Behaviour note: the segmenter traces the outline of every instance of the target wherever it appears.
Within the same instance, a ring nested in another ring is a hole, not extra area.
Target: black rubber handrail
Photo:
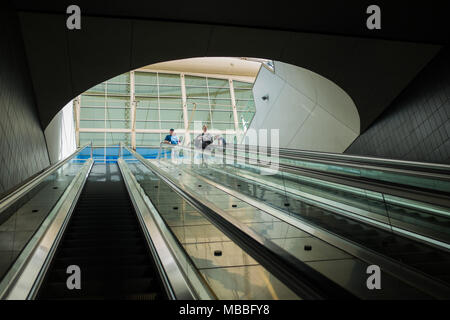
[[[324,171],[282,164],[278,164],[280,171],[302,175],[334,183],[338,183],[343,185],[381,193],[394,196],[440,206],[450,207],[450,195],[448,192],[435,190],[397,183],[388,181],[371,179],[366,177],[357,176],[353,176],[326,171]],[[249,161],[248,157],[239,156],[235,153],[232,155],[236,158],[240,158],[243,161]],[[258,159],[255,165],[263,167]],[[229,154],[224,155],[229,157]]]

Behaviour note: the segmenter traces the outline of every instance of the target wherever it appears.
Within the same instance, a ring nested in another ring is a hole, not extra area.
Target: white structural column
[[[80,111],[81,97],[79,94],[73,101],[73,109],[75,120],[75,128],[76,146],[79,147],[80,145],[80,141],[79,137],[80,129]]]
[[[183,111],[184,124],[185,132],[185,136],[183,142],[184,145],[188,145],[190,142],[189,123],[188,114],[187,103],[187,99],[185,83],[185,77],[184,73],[180,73],[181,84]]]
[[[236,102],[234,89],[233,80],[231,79],[229,79],[229,83],[230,91],[232,106],[234,122],[234,125],[237,142],[239,143],[241,137],[239,129],[239,122],[237,112]]]
[[[135,89],[135,72],[131,70],[130,75],[130,98],[131,118],[131,143],[132,149],[136,150],[136,110]]]

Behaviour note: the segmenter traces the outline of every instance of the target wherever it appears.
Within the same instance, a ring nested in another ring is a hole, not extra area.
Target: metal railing
[[[305,202],[322,208],[372,225],[446,250],[450,250],[450,230],[445,231],[442,226],[424,222],[428,219],[433,219],[450,221],[450,209],[440,203],[441,199],[437,199],[439,203],[432,204],[421,200],[424,196],[413,189],[400,191],[389,186],[375,187],[368,182],[354,184],[346,179],[331,179],[326,175],[317,174],[309,175],[301,170],[291,167],[280,165],[279,171],[268,172],[274,179],[268,179],[264,174],[265,167],[254,162],[250,163],[249,158],[227,152],[223,153],[222,147],[208,148],[201,150],[180,146],[161,145],[160,149],[169,148],[173,150],[184,150],[184,158],[190,163],[194,163],[195,153],[206,155],[211,159],[218,158],[220,164],[226,164],[236,169],[232,173],[222,168],[216,170],[229,175],[264,186],[279,193],[288,195],[294,199],[300,199]],[[350,202],[345,199],[348,195],[361,200]],[[414,215],[422,216],[422,220],[411,220]],[[325,188],[329,195],[317,191]],[[379,204],[377,208],[372,208],[373,202]],[[397,212],[403,212],[401,217]],[[337,198],[335,194],[340,194]]]
[[[179,243],[163,219],[147,194],[144,187],[138,181],[130,169],[127,163],[129,161],[137,161],[149,170],[145,161],[140,155],[133,150],[120,143],[120,155],[118,163],[138,215],[139,220],[143,229],[150,247],[154,253],[154,257],[160,274],[165,283],[166,290],[173,299],[197,299],[208,300],[217,298],[201,275],[190,258]]]
[[[32,235],[20,250],[19,254],[16,259],[10,261],[10,265],[0,282],[0,299],[33,299],[40,285],[42,279],[55,251],[64,230],[87,178],[93,163],[92,154],[92,144],[90,143],[79,148],[71,155],[65,159],[51,166],[41,174],[1,200],[0,215],[6,215],[11,216],[18,213],[23,206],[32,203],[36,205],[45,203],[41,224],[36,225]],[[91,151],[88,158],[76,158],[90,146]],[[59,190],[57,186],[53,186],[54,183],[63,184],[63,190]]]

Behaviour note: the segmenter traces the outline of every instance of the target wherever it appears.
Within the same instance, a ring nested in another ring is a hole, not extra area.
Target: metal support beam
[[[76,144],[77,148],[80,147],[80,139],[79,135],[80,131],[80,111],[81,97],[79,94],[73,101],[73,108],[75,124],[75,128]]]
[[[135,73],[134,71],[130,71],[130,98],[131,118],[131,146],[133,150],[136,150],[136,110],[135,89]]]
[[[240,140],[241,136],[239,130],[239,123],[237,111],[235,95],[233,81],[232,79],[229,79],[230,94],[231,96],[232,107],[234,122],[234,126],[236,135],[237,143],[240,143]]]
[[[96,133],[94,132],[119,133],[131,133],[132,131],[131,129],[127,129],[107,128],[80,128],[79,131],[82,132],[89,132]],[[136,134],[137,133],[160,133],[164,134],[167,133],[167,129],[135,129]],[[217,134],[222,133],[222,130],[214,129],[210,129],[212,130],[207,130],[212,134]],[[197,133],[199,134],[203,131],[199,130],[190,130],[191,133]],[[228,130],[227,132],[231,134],[235,134],[237,133],[233,130]],[[185,133],[184,129],[180,129],[176,132]]]
[[[183,145],[189,145],[190,141],[189,124],[188,114],[187,105],[187,99],[185,83],[185,77],[184,73],[180,73],[181,85],[182,97],[183,111],[183,115],[185,131],[185,137],[184,135]]]

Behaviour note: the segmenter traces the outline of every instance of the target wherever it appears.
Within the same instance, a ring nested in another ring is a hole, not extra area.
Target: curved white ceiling
[[[265,68],[261,68],[255,82],[253,90],[256,107],[256,114],[250,126],[253,129],[279,129],[280,147],[308,150],[340,153],[344,151],[360,133],[360,118],[355,104],[349,95],[335,83],[309,70],[281,62],[275,61],[275,73],[271,72]],[[270,98],[263,101],[263,96]]]

